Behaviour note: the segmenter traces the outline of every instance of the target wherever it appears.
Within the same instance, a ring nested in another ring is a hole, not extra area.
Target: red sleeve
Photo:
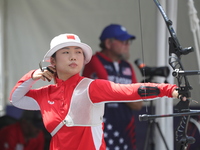
[[[107,102],[116,101],[120,102],[125,101],[131,101],[147,99],[154,99],[154,98],[167,96],[168,97],[172,97],[172,91],[178,86],[174,85],[168,84],[144,83],[126,84],[116,84],[116,83],[105,80],[103,80],[97,79],[90,84],[89,91],[90,96],[91,100],[95,103],[102,102]],[[150,96],[142,97],[138,94],[138,90],[140,87],[141,86],[145,86],[156,87],[160,90],[160,94],[156,96]]]
[[[82,74],[85,78],[86,77],[94,79],[106,79],[106,80],[108,79],[108,75],[103,65],[98,58],[97,55],[93,55],[92,59],[91,60],[88,64],[86,64]]]

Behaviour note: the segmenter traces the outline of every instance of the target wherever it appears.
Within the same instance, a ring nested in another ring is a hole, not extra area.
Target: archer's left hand
[[[172,97],[175,98],[181,99],[182,101],[186,101],[187,99],[187,98],[182,96],[179,94],[177,89],[174,89],[172,93]]]

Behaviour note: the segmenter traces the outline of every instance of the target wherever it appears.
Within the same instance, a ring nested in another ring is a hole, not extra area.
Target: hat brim
[[[62,43],[54,47],[48,51],[45,55],[43,59],[43,63],[44,61],[46,62],[50,62],[50,57],[57,51],[65,47],[74,46],[76,46],[82,48],[83,52],[85,57],[84,64],[86,64],[91,60],[92,54],[92,50],[90,46],[84,43],[72,42],[65,42],[67,43]]]
[[[136,37],[133,35],[127,34],[123,34],[123,35],[116,37],[115,38],[121,41],[125,41],[130,39],[134,40]]]

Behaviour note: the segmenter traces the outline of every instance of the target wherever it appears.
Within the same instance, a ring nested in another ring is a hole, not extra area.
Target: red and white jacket
[[[76,109],[75,112],[79,112],[80,108],[84,107],[86,113],[89,105],[82,105],[82,103],[78,103],[76,108],[73,103],[73,97],[77,91],[76,88],[83,79],[88,79],[81,76],[77,74],[65,81],[56,78],[57,84],[48,85],[37,89],[31,89],[32,85],[36,82],[31,77],[34,70],[28,73],[21,78],[15,86],[12,91],[10,95],[10,102],[15,106],[22,109],[35,110],[40,110],[42,115],[44,124],[47,130],[51,133],[65,118],[67,114],[71,116],[73,121],[73,117],[78,118],[85,120],[82,118],[88,115],[83,113],[83,112],[70,114],[70,110],[72,112]],[[95,108],[99,106],[100,109],[92,109],[91,113],[94,115],[101,116],[104,109],[103,104],[110,102],[120,102],[136,101],[146,99],[152,99],[158,97],[164,97],[162,96],[172,97],[172,92],[176,87],[176,85],[164,84],[146,83],[124,84],[117,84],[107,80],[98,79],[94,80],[89,79],[90,81],[85,88],[87,97],[91,103],[90,105]],[[79,124],[74,124],[71,126],[63,126],[52,138],[50,145],[50,150],[61,150],[65,149],[76,150],[105,150],[106,148],[105,143],[103,137],[103,123],[98,124],[94,125],[93,123],[83,123],[83,121]],[[160,90],[160,94],[156,96],[152,96],[142,97],[139,95],[138,90],[142,86],[156,87]],[[82,101],[84,96],[81,96],[82,93],[80,89],[79,93],[78,100]],[[85,119],[89,121],[89,117]],[[71,105],[73,104],[73,108]]]

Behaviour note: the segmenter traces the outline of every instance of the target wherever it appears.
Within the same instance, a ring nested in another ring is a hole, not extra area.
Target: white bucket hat
[[[50,57],[57,51],[65,47],[72,46],[77,46],[81,48],[82,48],[83,52],[85,57],[84,64],[87,64],[90,60],[92,56],[92,50],[90,46],[86,44],[81,42],[80,38],[76,35],[75,34],[71,34],[67,33],[68,34],[62,34],[57,36],[52,39],[50,45],[50,49],[45,55],[43,59],[43,63],[44,61],[49,62],[50,62]]]

